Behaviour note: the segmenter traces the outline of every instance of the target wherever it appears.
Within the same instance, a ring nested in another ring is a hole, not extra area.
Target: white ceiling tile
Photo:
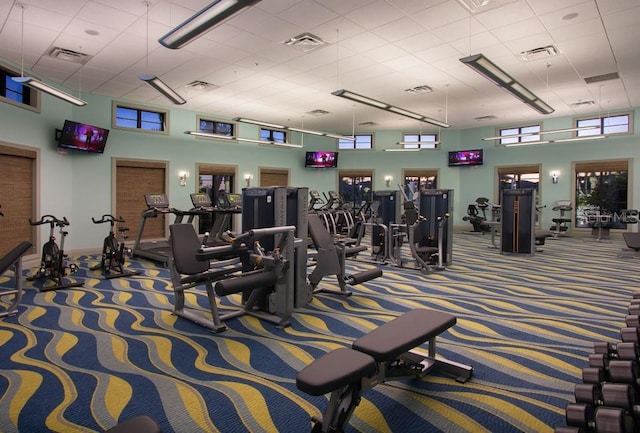
[[[82,19],[88,22],[122,31],[134,23],[139,17],[138,15],[130,13],[102,4],[90,1],[77,13],[77,18]]]
[[[403,13],[399,10],[383,0],[376,0],[373,4],[362,7],[346,14],[346,17],[359,23],[364,27],[370,30],[394,21],[402,17]]]
[[[412,20],[407,20],[405,17],[382,25],[370,31],[387,41],[392,42],[420,34],[424,32],[425,28]]]
[[[281,12],[277,16],[291,23],[293,23],[298,27],[305,29],[313,28],[333,20],[337,18],[338,16],[335,12],[323,6],[312,0],[304,0]]]
[[[345,15],[355,10],[360,9],[371,4],[376,2],[376,0],[351,0],[347,1],[341,0],[315,0],[316,2],[333,11],[341,15]]]

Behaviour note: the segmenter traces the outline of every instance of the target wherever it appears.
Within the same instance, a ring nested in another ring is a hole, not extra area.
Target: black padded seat
[[[316,248],[330,249],[334,245],[336,240],[326,228],[319,217],[316,213],[309,213],[307,217],[309,233]],[[343,242],[344,248],[344,254],[348,257],[363,251],[367,250],[367,247],[363,245],[353,246],[347,246]]]
[[[640,250],[640,233],[632,232],[624,232],[623,231],[622,236],[628,248],[638,251]]]
[[[0,290],[0,298],[7,296],[13,295],[13,299],[5,310],[0,312],[0,318],[11,316],[17,313],[24,291],[22,285],[22,256],[27,253],[32,246],[32,243],[28,241],[23,241],[11,250],[4,256],[0,260],[0,276],[4,275],[12,266],[14,267],[15,287],[12,289]]]
[[[240,270],[240,266],[215,268],[211,266],[209,261],[204,261],[198,260],[196,253],[201,246],[200,240],[191,224],[172,224],[170,227],[171,236],[170,241],[172,252],[172,258],[176,269],[181,276],[179,281],[182,285],[198,283],[204,283],[222,278]]]
[[[352,345],[353,349],[370,355],[378,362],[385,362],[392,361],[404,353],[419,346],[426,341],[433,339],[456,323],[456,317],[450,314],[426,309],[414,309],[384,324],[354,341]]]
[[[357,382],[364,377],[370,377],[374,375],[376,371],[376,364],[373,358],[367,354],[346,348],[341,348],[327,353],[310,364],[302,370],[296,376],[296,384],[299,389],[313,396],[318,396],[326,394],[343,387]]]
[[[15,247],[4,256],[0,260],[0,275],[4,274],[12,265],[16,262],[32,247],[32,243],[28,241],[23,241]]]
[[[429,224],[427,220],[417,220],[409,226],[408,230],[413,230],[413,235],[412,239],[414,244],[414,250],[415,254],[419,254],[426,261],[430,260],[431,256],[438,253],[438,247],[433,245],[428,245],[429,239]]]
[[[104,433],[162,433],[160,426],[151,418],[145,415],[141,415],[127,420],[109,429]]]

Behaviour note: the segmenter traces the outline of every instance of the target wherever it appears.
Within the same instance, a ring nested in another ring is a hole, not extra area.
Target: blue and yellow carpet
[[[283,329],[247,316],[226,322],[228,330],[218,335],[172,314],[173,296],[168,270],[146,260],[130,260],[128,267],[140,271],[140,276],[107,280],[89,268],[97,263],[98,256],[70,257],[81,269],[72,277],[85,280],[83,287],[40,293],[29,283],[18,315],[0,320],[0,432],[100,432],[130,417],[146,413],[158,421],[164,432],[308,432],[311,416],[322,414],[327,397],[310,397],[295,388],[295,374],[326,351],[349,345],[354,339],[412,308],[429,308],[457,315],[458,323],[438,339],[438,355],[474,366],[474,377],[464,385],[442,375],[389,382],[366,392],[346,431],[351,432],[550,432],[564,422],[565,405],[573,399],[573,390],[595,341],[618,341],[629,301],[638,284],[638,259],[617,259],[623,242],[591,243],[579,238],[548,239],[543,252],[530,256],[503,255],[490,247],[489,236],[454,235],[452,265],[445,271],[426,276],[412,270],[384,267],[384,277],[354,287],[350,298],[321,293],[291,317],[291,326]],[[206,296],[198,290],[188,297],[189,304],[205,311]],[[241,300],[236,295],[221,301],[222,314],[235,309]],[[370,268],[370,264],[350,261],[348,273]],[[14,282],[6,275],[0,278],[0,286],[10,286]],[[336,278],[326,277],[320,285],[333,286]]]

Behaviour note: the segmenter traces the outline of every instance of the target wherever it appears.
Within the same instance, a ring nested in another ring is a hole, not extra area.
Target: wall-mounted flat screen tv
[[[448,166],[475,166],[483,164],[483,149],[473,149],[475,150],[470,150],[450,151],[448,155],[449,157]]]
[[[320,168],[336,168],[338,163],[338,152],[332,151],[307,151],[305,158],[305,167]]]
[[[109,134],[109,130],[91,125],[72,121],[66,120],[63,128],[60,134],[60,138],[58,144],[59,148],[78,150],[93,153],[103,153],[106,145],[107,139]]]

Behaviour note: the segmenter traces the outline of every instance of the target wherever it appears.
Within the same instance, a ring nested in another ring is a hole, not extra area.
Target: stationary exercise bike
[[[61,220],[51,215],[43,215],[40,220],[35,222],[29,219],[30,226],[36,226],[46,224],[50,224],[50,229],[49,240],[43,246],[40,267],[33,276],[27,278],[28,282],[42,279],[52,281],[53,285],[40,287],[38,291],[48,291],[81,286],[85,283],[82,280],[74,281],[64,278],[68,273],[75,273],[78,269],[75,264],[65,265],[64,240],[69,233],[63,229],[71,224],[65,217]],[[54,233],[55,227],[59,227],[60,239],[60,246],[56,243],[56,239]]]
[[[94,270],[102,270],[105,279],[109,279],[130,276],[140,274],[136,271],[124,270],[124,264],[127,256],[131,256],[131,249],[127,247],[125,243],[128,237],[126,233],[130,230],[126,227],[118,227],[117,230],[121,239],[120,243],[115,234],[115,228],[117,223],[123,223],[126,221],[120,217],[117,218],[109,214],[105,214],[98,220],[92,217],[93,223],[98,224],[109,222],[110,226],[109,234],[104,238],[101,262],[97,265],[89,269]]]

